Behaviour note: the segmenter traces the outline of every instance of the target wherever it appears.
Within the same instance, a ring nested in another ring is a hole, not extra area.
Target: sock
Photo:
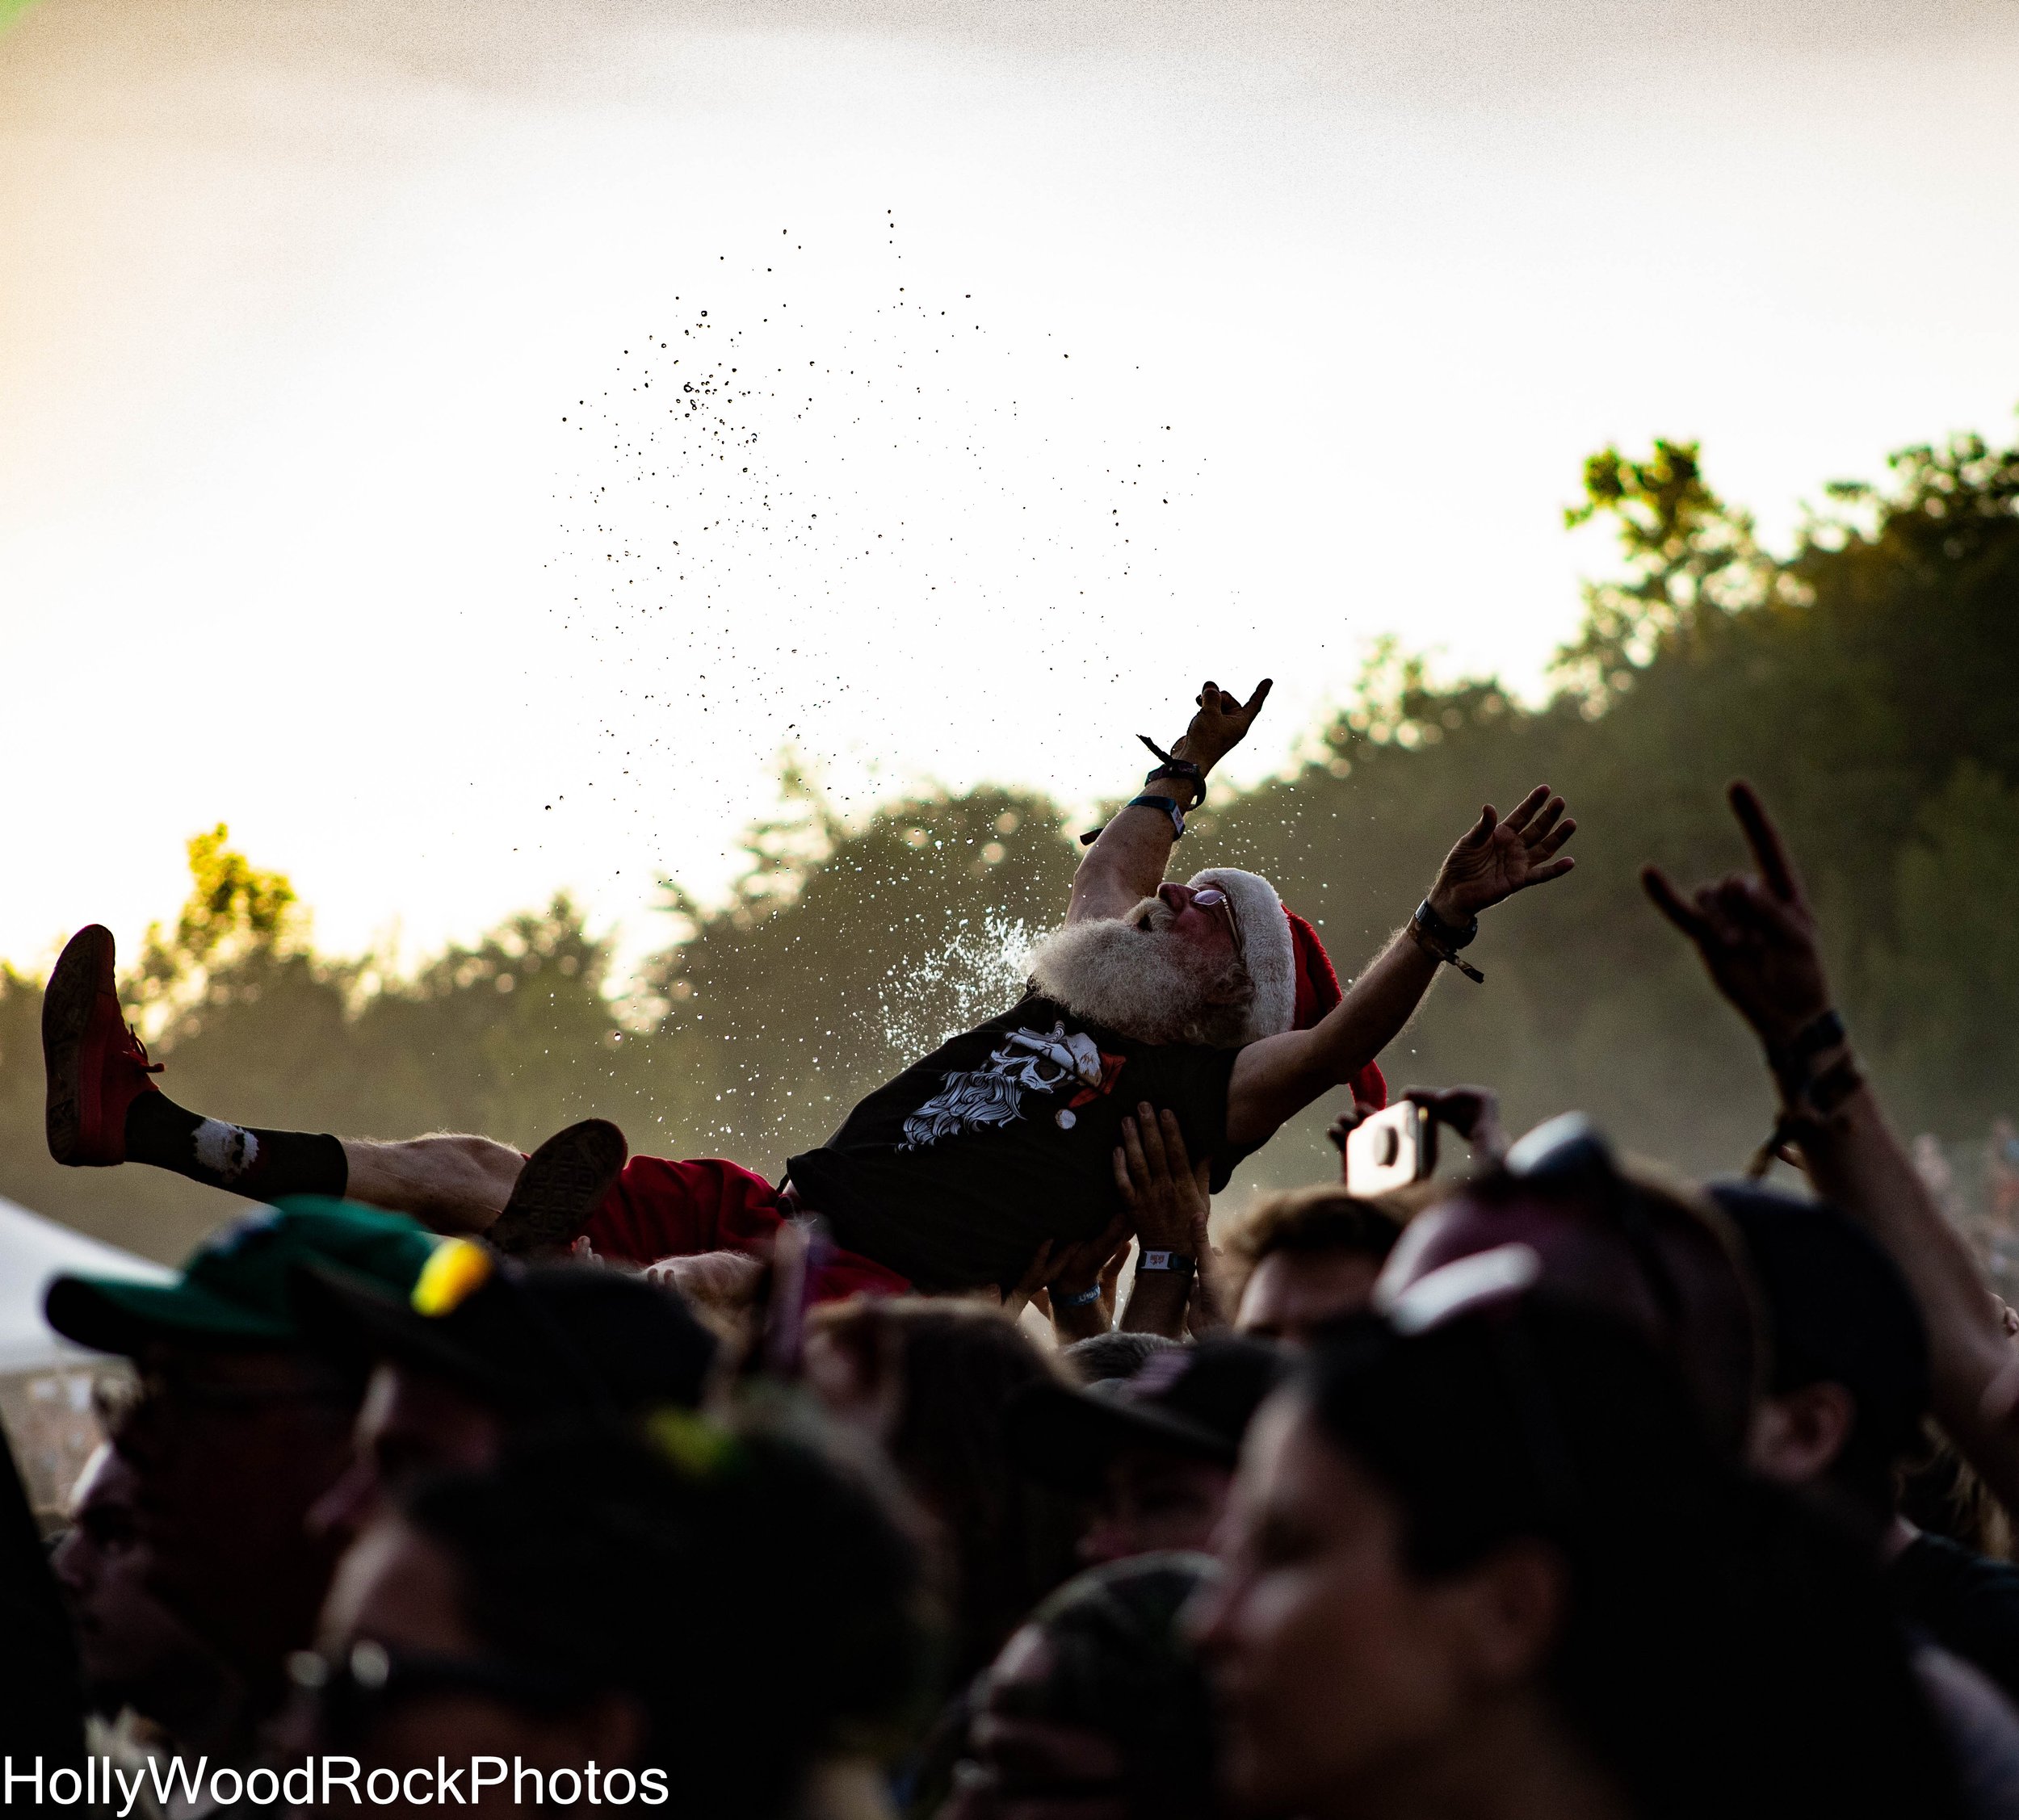
[[[342,1197],[347,1185],[347,1164],[341,1143],[335,1136],[237,1126],[189,1112],[157,1092],[138,1095],[128,1110],[124,1132],[127,1160],[166,1168],[196,1181],[262,1201],[299,1193]]]

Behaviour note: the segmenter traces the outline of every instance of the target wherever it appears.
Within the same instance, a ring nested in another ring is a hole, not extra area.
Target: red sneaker
[[[110,930],[92,925],[78,932],[63,950],[45,990],[41,1017],[47,1078],[46,1130],[50,1154],[58,1164],[73,1166],[110,1166],[124,1161],[124,1122],[130,1104],[142,1092],[159,1091],[149,1077],[163,1067],[149,1062],[144,1045],[124,1021],[114,976],[115,942]]]

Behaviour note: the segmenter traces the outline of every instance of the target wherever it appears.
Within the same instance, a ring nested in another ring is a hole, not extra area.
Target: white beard
[[[1038,991],[1084,1019],[1135,1041],[1159,1045],[1187,1044],[1224,1048],[1239,1047],[1247,1038],[1253,987],[1239,957],[1215,960],[1193,945],[1166,934],[1175,913],[1154,897],[1136,905],[1125,917],[1069,923],[1044,938],[1030,956],[1030,978]],[[1137,927],[1147,914],[1150,929]]]

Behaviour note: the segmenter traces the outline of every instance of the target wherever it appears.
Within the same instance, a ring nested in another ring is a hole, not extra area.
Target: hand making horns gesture
[[[1741,781],[1731,784],[1727,795],[1759,870],[1757,875],[1738,871],[1685,895],[1657,866],[1643,868],[1642,882],[1654,904],[1696,947],[1718,988],[1772,1050],[1781,1048],[1829,1009],[1832,1002],[1810,906],[1777,829],[1752,786]]]
[[[1245,703],[1210,680],[1204,682],[1196,699],[1198,710],[1181,739],[1172,749],[1173,756],[1186,759],[1208,770],[1244,738],[1273,688],[1272,679],[1264,678]]]

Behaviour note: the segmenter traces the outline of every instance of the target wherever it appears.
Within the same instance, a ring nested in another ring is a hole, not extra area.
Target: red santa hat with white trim
[[[1312,1027],[1341,1002],[1343,995],[1335,971],[1312,925],[1285,907],[1270,882],[1257,874],[1234,868],[1208,868],[1188,881],[1192,889],[1216,888],[1225,894],[1232,912],[1243,960],[1255,992],[1245,1041]],[[1388,1102],[1385,1080],[1378,1065],[1370,1061],[1350,1084],[1357,1101],[1379,1109]]]

